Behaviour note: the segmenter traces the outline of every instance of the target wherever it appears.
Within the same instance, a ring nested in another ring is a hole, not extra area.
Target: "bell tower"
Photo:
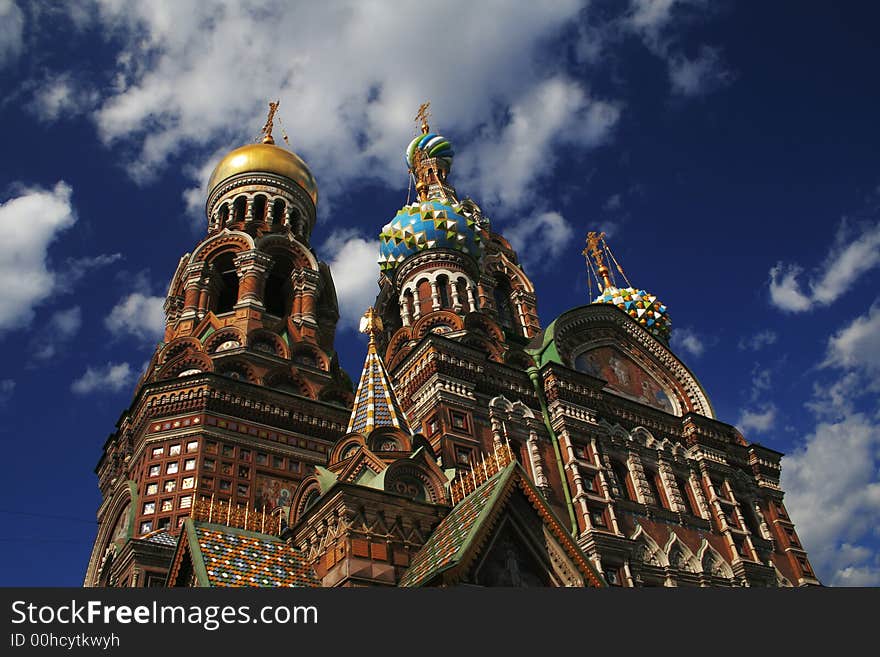
[[[334,285],[328,266],[318,259],[309,244],[316,217],[317,185],[306,163],[292,151],[276,145],[272,132],[279,103],[272,103],[259,141],[233,150],[219,161],[207,185],[207,236],[181,258],[166,295],[166,331],[135,391],[134,399],[106,443],[96,470],[104,500],[98,511],[99,531],[84,584],[142,586],[163,580],[178,529],[197,501],[225,504],[227,509],[283,514],[300,482],[326,461],[332,443],[345,432],[353,396],[351,382],[339,366],[334,349],[335,326],[339,316]]]

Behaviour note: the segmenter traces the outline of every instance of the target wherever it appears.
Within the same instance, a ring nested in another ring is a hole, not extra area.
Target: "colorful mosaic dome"
[[[668,343],[671,330],[671,323],[666,306],[661,303],[655,296],[644,290],[640,290],[630,287],[621,289],[614,287],[608,287],[600,296],[595,299],[594,303],[613,304],[628,314],[638,323],[645,328],[656,337]]]
[[[422,251],[437,248],[452,249],[478,258],[482,250],[481,240],[473,216],[467,217],[459,213],[460,205],[447,204],[437,200],[429,200],[404,206],[396,215],[392,221],[384,227],[380,233],[380,256],[378,262],[382,270],[392,270],[410,256]]]
[[[405,157],[406,163],[409,169],[413,169],[414,161],[414,156],[417,149],[422,151],[426,157],[433,158],[437,158],[449,169],[451,165],[454,154],[451,142],[444,137],[435,133],[430,133],[419,135],[412,140],[405,151]]]

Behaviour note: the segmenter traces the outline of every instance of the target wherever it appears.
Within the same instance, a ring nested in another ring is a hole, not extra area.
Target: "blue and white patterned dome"
[[[481,240],[475,220],[460,213],[460,204],[445,203],[438,200],[428,200],[405,205],[396,215],[389,224],[385,225],[380,233],[380,257],[378,261],[381,269],[385,271],[393,270],[407,258],[422,251],[438,248],[455,250],[479,258],[482,252]]]

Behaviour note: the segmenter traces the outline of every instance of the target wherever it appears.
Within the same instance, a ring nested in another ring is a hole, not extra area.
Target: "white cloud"
[[[76,81],[71,73],[64,73],[48,78],[36,86],[33,93],[33,102],[29,104],[28,108],[44,121],[53,122],[65,116],[81,114],[95,108],[100,99],[98,92],[88,88]]]
[[[533,216],[526,217],[505,229],[505,236],[517,252],[519,257],[525,266],[540,269],[552,268],[554,257],[558,255],[566,248],[570,246],[573,234],[573,230],[570,224],[560,213],[553,211],[539,213]]]
[[[619,210],[622,206],[622,201],[621,194],[617,193],[608,198],[604,204],[603,209],[611,211],[615,210]]]
[[[152,296],[136,291],[122,298],[112,310],[105,320],[105,326],[117,336],[127,334],[145,341],[156,341],[160,339],[165,329],[164,297],[158,296]]]
[[[779,335],[773,330],[767,329],[756,333],[751,336],[741,338],[738,344],[738,350],[745,350],[758,351],[769,345],[770,346],[776,343]]]
[[[11,379],[2,379],[0,382],[0,407],[4,406],[11,398],[14,392],[17,383]]]
[[[877,382],[880,375],[880,301],[873,304],[866,315],[859,316],[848,325],[836,333],[829,339],[827,352],[822,366],[845,368],[861,371],[870,376]]]
[[[705,352],[706,346],[703,340],[693,330],[685,328],[681,328],[672,331],[671,343],[674,350],[687,352],[695,357],[699,357]]]
[[[23,49],[24,16],[19,7],[11,0],[0,0],[0,66],[17,58]]]
[[[113,254],[100,254],[96,256],[88,256],[77,258],[68,258],[65,262],[59,273],[56,283],[56,289],[60,292],[70,292],[77,283],[93,271],[105,267],[122,259],[122,255],[118,252]]]
[[[880,265],[880,223],[863,227],[860,232],[854,233],[847,222],[843,221],[837,233],[833,244],[823,263],[810,275],[805,291],[800,280],[804,270],[800,265],[779,263],[770,270],[769,288],[772,303],[780,309],[791,312],[803,312],[818,306],[828,306],[848,291],[864,274]]]
[[[56,285],[56,274],[48,268],[47,251],[50,244],[62,230],[74,224],[76,220],[71,201],[71,189],[65,182],[59,182],[50,190],[35,188],[21,190],[17,196],[0,205],[0,231],[5,237],[0,243],[0,279],[8,282],[0,299],[0,331],[27,326],[32,320],[35,307],[51,295]]]
[[[797,449],[783,458],[782,483],[786,496],[786,501],[801,539],[809,554],[815,568],[827,583],[850,585],[866,580],[876,581],[878,570],[876,563],[871,564],[869,556],[875,551],[859,544],[877,539],[871,535],[880,524],[880,481],[878,475],[880,448],[880,423],[861,413],[854,413],[838,421],[821,421]]]
[[[459,149],[457,170],[468,173],[470,192],[481,191],[512,206],[527,199],[543,175],[551,175],[556,145],[571,144],[584,150],[605,140],[619,117],[620,102],[592,97],[585,83],[560,77],[556,63],[543,46],[580,21],[586,0],[533,3],[486,2],[477,13],[467,0],[446,1],[431,8],[431,24],[456,26],[443,32],[443,49],[425,57],[401,56],[401,37],[425,20],[424,8],[417,4],[348,2],[324,3],[182,3],[169,0],[104,0],[95,15],[101,31],[124,45],[117,58],[114,84],[93,115],[104,143],[126,142],[139,150],[131,170],[136,179],[149,180],[176,154],[197,147],[203,152],[253,139],[261,124],[267,99],[281,98],[280,112],[295,149],[307,160],[319,181],[323,206],[352,184],[372,180],[402,189],[407,183],[400,156],[415,127],[411,117],[421,101],[432,99],[432,126],[471,146]],[[190,170],[199,185],[186,193],[187,205],[198,214],[205,195],[202,186],[210,165]]]
[[[765,404],[758,410],[752,410],[744,409],[741,413],[736,425],[744,435],[751,432],[764,433],[771,429],[775,423],[777,414],[777,409],[775,405],[771,404]]]
[[[116,363],[109,362],[105,365],[97,368],[88,367],[83,375],[71,383],[71,391],[76,394],[83,395],[98,391],[119,392],[131,385],[137,376],[128,362]]]
[[[674,93],[684,96],[696,96],[708,93],[728,83],[732,77],[731,73],[724,68],[718,49],[704,46],[696,57],[690,58],[682,54],[673,55],[668,60],[668,70],[672,89]]]
[[[40,331],[38,337],[32,341],[33,359],[40,361],[46,361],[55,356],[59,348],[68,342],[78,333],[82,323],[82,314],[80,306],[74,306],[68,309],[55,312],[44,327]]]
[[[340,313],[340,329],[355,329],[361,316],[374,301],[379,289],[377,283],[379,275],[377,242],[373,239],[366,239],[355,231],[343,229],[332,234],[321,247],[321,252],[332,253],[334,257],[328,264],[331,270],[336,290]]]

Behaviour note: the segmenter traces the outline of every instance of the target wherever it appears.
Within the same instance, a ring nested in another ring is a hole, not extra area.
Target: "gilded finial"
[[[605,289],[614,287],[609,275],[609,271],[605,263],[603,251],[605,232],[598,233],[592,231],[587,233],[586,242],[587,247],[581,253],[587,258],[592,257],[596,265],[596,271]]]
[[[430,100],[421,104],[414,119],[418,123],[420,123],[420,128],[423,134],[429,134],[429,126],[427,120],[430,115],[429,109],[430,105]]]
[[[269,102],[269,109],[266,122],[261,132],[261,142],[265,144],[274,144],[275,142],[272,134],[275,115],[280,104],[280,100],[273,102]]]
[[[369,307],[361,319],[359,328],[360,332],[369,334],[370,344],[375,344],[375,335],[382,331],[383,325],[381,318],[375,311],[374,307]]]

